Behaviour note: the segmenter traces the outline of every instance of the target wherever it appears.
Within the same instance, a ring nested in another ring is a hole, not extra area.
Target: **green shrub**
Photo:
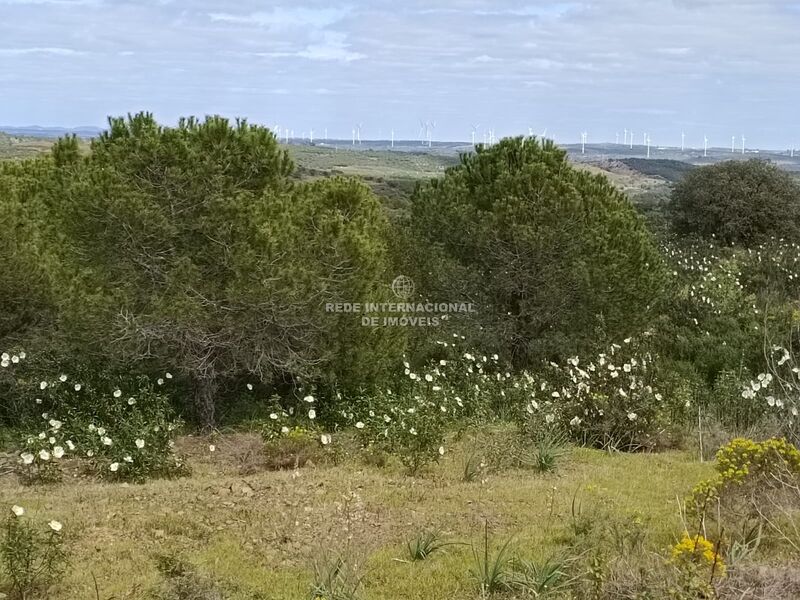
[[[4,585],[14,600],[24,600],[36,591],[59,580],[65,573],[69,558],[65,549],[63,527],[58,521],[52,520],[48,523],[46,528],[35,525],[28,520],[22,507],[13,506],[10,514],[0,524],[0,562]]]
[[[680,396],[666,397],[657,389],[655,359],[641,342],[628,337],[622,344],[613,344],[606,353],[601,353],[589,361],[576,356],[569,359],[563,364],[547,363],[523,408],[524,430],[535,432],[557,427],[570,438],[582,444],[622,450],[634,450],[653,445],[655,436],[674,418],[685,410],[687,399]]]
[[[756,159],[745,161],[729,161],[702,167],[689,172],[673,189],[671,206],[673,226],[681,234],[695,233],[707,238],[714,238],[725,244],[738,244],[751,247],[775,237],[796,241],[800,240],[800,187],[789,173],[768,162]]]
[[[96,372],[90,368],[39,379],[40,373],[25,353],[19,353],[23,358],[16,365],[12,390],[21,409],[19,420],[23,435],[19,456],[20,472],[28,482],[57,480],[60,476],[62,461],[72,459],[80,460],[101,477],[116,480],[141,481],[149,477],[168,476],[183,473],[186,468],[173,452],[173,440],[181,423],[173,413],[167,395],[157,389],[167,385],[173,376],[168,373],[154,384],[145,376],[136,377]]]

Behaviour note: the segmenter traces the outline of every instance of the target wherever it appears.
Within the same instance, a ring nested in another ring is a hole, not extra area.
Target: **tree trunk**
[[[214,428],[216,424],[215,403],[217,388],[217,383],[215,379],[211,378],[203,378],[196,381],[195,392],[195,406],[202,425],[204,430],[210,430]]]

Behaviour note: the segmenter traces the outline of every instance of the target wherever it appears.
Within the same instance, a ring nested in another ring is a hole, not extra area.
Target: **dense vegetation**
[[[737,244],[749,247],[768,241],[773,237],[786,239],[795,242],[800,241],[800,187],[790,174],[767,162],[754,159],[747,161],[729,161],[704,167],[691,172],[675,187],[672,206],[673,220],[676,230],[684,234],[694,233],[707,238],[714,238],[725,244]]]
[[[800,203],[795,184],[772,165],[751,161],[695,169],[675,187],[669,223],[648,224],[608,179],[574,168],[559,147],[531,138],[508,139],[466,155],[440,177],[418,184],[408,206],[392,197],[390,212],[359,179],[340,177],[302,179],[288,154],[266,128],[214,117],[162,127],[148,113],[109,121],[109,129],[84,149],[73,137],[60,140],[48,156],[0,164],[0,419],[14,455],[14,471],[26,485],[58,481],[78,463],[83,476],[126,481],[185,476],[193,466],[175,451],[178,431],[227,426],[258,431],[266,467],[280,469],[364,459],[383,466],[396,461],[410,475],[424,474],[465,437],[494,428],[504,433],[500,451],[488,440],[464,461],[463,482],[480,481],[488,469],[526,469],[545,474],[556,469],[568,443],[614,451],[685,449],[707,459],[720,447],[720,477],[700,483],[689,497],[684,535],[673,545],[671,562],[614,596],[599,556],[587,557],[572,545],[589,541],[615,557],[616,548],[581,527],[573,498],[570,557],[558,567],[565,597],[636,597],[656,583],[675,598],[713,597],[737,548],[752,548],[754,526],[772,529],[774,548],[792,547],[799,458],[791,442],[798,442],[800,248],[796,232]],[[46,564],[39,573],[61,575],[63,554],[58,521],[44,534],[23,520],[24,508],[16,505],[0,534],[0,555],[6,570],[22,574],[17,564]],[[488,525],[483,558],[477,552],[474,572],[484,598],[500,590],[540,598],[533,581],[541,565],[506,564],[490,579]],[[766,480],[783,503],[764,514],[745,511],[740,489],[758,489]],[[329,586],[344,585],[341,560],[331,582],[317,572],[315,597],[338,597]],[[438,537],[428,533],[409,546],[413,562],[425,558]],[[743,433],[755,437],[780,436],[790,441],[725,443]],[[19,578],[8,588],[19,595],[44,583]],[[398,274],[410,276],[415,288],[391,286]],[[384,326],[399,310],[407,327]],[[171,558],[165,571],[184,573]]]

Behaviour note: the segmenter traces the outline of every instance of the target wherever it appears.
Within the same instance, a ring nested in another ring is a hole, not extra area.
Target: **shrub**
[[[673,227],[681,234],[695,233],[707,238],[715,238],[726,244],[739,244],[751,247],[768,240],[773,236],[786,238],[792,241],[800,241],[800,187],[790,174],[767,162],[759,160],[729,161],[696,169],[687,174],[673,189],[671,206]]]
[[[14,506],[0,526],[0,563],[9,592],[15,600],[24,600],[33,592],[59,580],[66,571],[68,559],[64,544],[63,525],[52,519],[47,525],[47,530],[29,522],[22,507]]]
[[[19,456],[21,472],[27,481],[51,481],[60,478],[62,460],[79,459],[103,478],[136,481],[157,476],[170,476],[184,472],[185,466],[173,454],[173,439],[181,423],[173,413],[166,395],[158,390],[173,378],[168,372],[154,384],[145,376],[136,377],[95,372],[91,368],[39,379],[40,373],[24,352],[11,356],[18,358],[15,371],[11,387],[20,408],[19,422],[24,433]]]
[[[567,360],[565,364],[548,363],[524,406],[524,429],[535,432],[543,427],[558,427],[572,439],[580,443],[623,450],[633,450],[652,445],[654,436],[684,410],[687,399],[681,396],[665,397],[657,390],[653,367],[655,360],[641,343],[631,338],[626,338],[622,344],[613,344],[607,353],[601,353],[587,363],[576,356]]]
[[[775,438],[760,442],[738,437],[718,451],[716,465],[717,475],[696,485],[686,503],[688,513],[698,517],[702,522],[706,519],[722,519],[722,525],[727,524],[729,529],[738,528],[753,520],[757,521],[768,516],[772,509],[781,509],[782,505],[778,497],[786,488],[797,489],[797,478],[800,473],[800,451],[784,439]]]
[[[637,330],[650,318],[662,284],[662,264],[657,248],[630,202],[604,178],[573,167],[564,152],[549,141],[517,138],[503,140],[490,148],[478,147],[477,152],[462,156],[460,165],[447,170],[444,177],[420,186],[413,196],[410,226],[417,245],[418,282],[425,295],[455,301],[468,297],[479,307],[469,332],[473,344],[497,349],[517,365],[530,365],[545,357],[576,352],[578,348],[593,344],[592,334],[600,330],[613,339]]]

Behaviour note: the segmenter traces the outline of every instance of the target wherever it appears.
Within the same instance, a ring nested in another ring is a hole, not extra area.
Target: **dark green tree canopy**
[[[682,234],[695,234],[709,238],[714,237],[726,244],[739,244],[750,248],[774,237],[800,242],[800,186],[790,174],[767,162],[753,159],[746,161],[729,161],[697,169],[689,173],[673,190],[671,208],[671,219],[675,230]]]
[[[229,381],[248,373],[266,383],[284,378],[333,376],[348,370],[332,364],[336,360],[355,368],[359,353],[355,348],[346,362],[335,350],[380,339],[364,340],[358,323],[340,324],[344,316],[324,314],[326,302],[357,301],[383,284],[385,264],[384,221],[379,202],[365,186],[352,180],[334,179],[308,184],[295,182],[291,160],[268,130],[239,121],[232,125],[220,117],[181,120],[176,128],[160,127],[148,113],[111,121],[109,131],[91,143],[90,153],[82,157],[67,139],[54,148],[55,175],[47,200],[52,216],[52,231],[60,240],[60,314],[64,330],[94,348],[118,351],[127,362],[148,360],[181,373],[193,382],[197,406],[206,423],[214,422],[217,391]]]
[[[570,166],[565,153],[549,141],[518,138],[504,140],[490,148],[479,147],[476,153],[463,156],[460,165],[447,171],[444,178],[420,187],[413,199],[411,226],[427,255],[419,274],[430,294],[453,300],[467,296],[479,305],[479,324],[489,338],[488,342],[511,352],[519,363],[560,351],[574,351],[577,339],[588,339],[587,333],[601,326],[610,334],[634,330],[647,319],[661,283],[661,263],[657,249],[629,201],[604,178]]]

